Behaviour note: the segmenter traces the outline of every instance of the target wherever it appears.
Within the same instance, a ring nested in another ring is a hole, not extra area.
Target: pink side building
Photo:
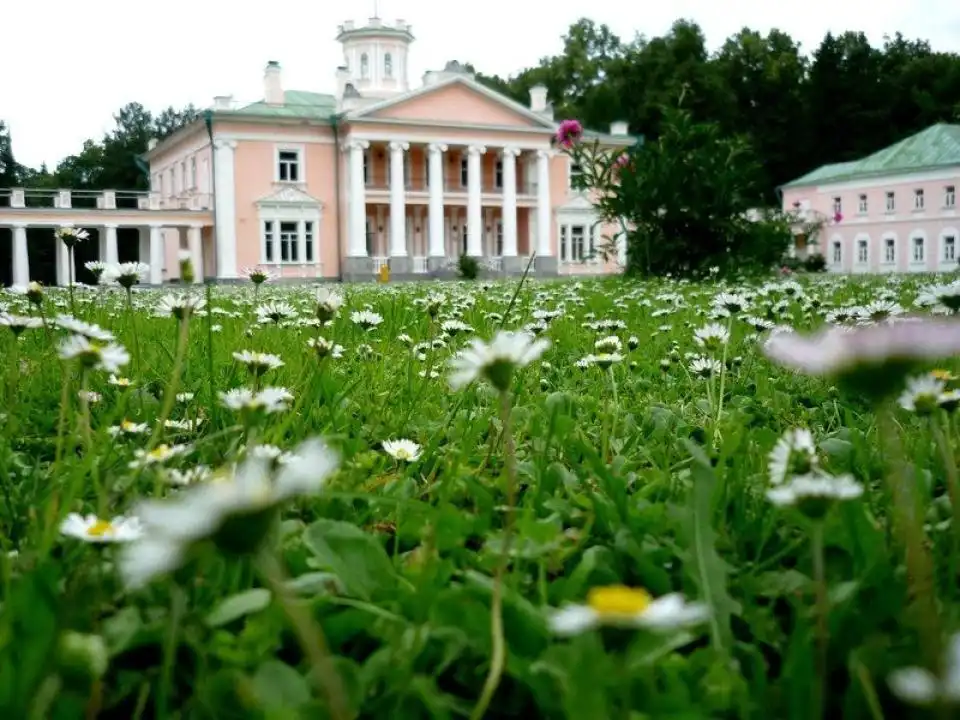
[[[781,187],[783,210],[795,217],[793,254],[802,258],[811,253],[823,253],[830,271],[843,273],[938,272],[957,270],[960,257],[960,220],[957,215],[957,190],[960,185],[960,124],[937,124],[857,161],[826,165]]]
[[[544,87],[532,87],[527,105],[490,90],[457,62],[427,73],[416,88],[409,81],[409,54],[414,41],[411,25],[403,20],[388,22],[375,17],[362,26],[346,21],[336,34],[343,53],[334,95],[285,88],[279,62],[265,64],[262,101],[241,105],[228,96],[216,97],[209,113],[159,143],[151,142],[142,158],[149,164],[150,191],[138,194],[107,190],[96,198],[96,207],[78,208],[69,190],[58,191],[49,208],[29,202],[30,189],[11,188],[7,204],[0,201],[0,225],[13,226],[13,283],[30,279],[28,228],[40,226],[72,225],[98,231],[101,260],[114,261],[123,254],[117,247],[117,227],[140,227],[137,258],[151,265],[149,281],[158,284],[178,278],[178,253],[189,251],[201,276],[226,282],[242,276],[244,268],[261,265],[288,279],[371,279],[386,265],[394,278],[449,276],[461,254],[478,258],[491,274],[519,274],[534,256],[532,271],[539,276],[620,272],[626,260],[623,238],[612,253],[596,252],[617,229],[601,224],[588,194],[575,188],[576,167],[550,143],[558,125]],[[585,137],[615,149],[634,144],[625,122],[616,122],[605,132],[585,131]],[[67,278],[65,253],[57,249],[57,280]]]

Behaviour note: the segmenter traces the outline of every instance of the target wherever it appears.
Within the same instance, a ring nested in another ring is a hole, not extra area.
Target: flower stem
[[[174,665],[178,643],[179,628],[186,602],[185,594],[182,588],[174,583],[171,590],[171,604],[168,625],[168,633],[164,644],[160,683],[156,699],[156,717],[161,718],[168,717],[168,705]]]
[[[724,393],[727,370],[726,364],[731,336],[733,321],[733,315],[731,315],[728,321],[727,328],[727,338],[723,348],[717,403],[717,412],[714,424],[714,446],[717,445],[720,439],[720,425],[724,404]]]
[[[179,323],[179,332],[173,369],[166,389],[164,393],[164,402],[161,412],[147,448],[148,452],[154,448],[162,435],[165,423],[172,411],[178,388],[181,371],[188,343],[189,327],[189,316],[185,316]]]
[[[510,422],[512,405],[509,391],[502,391],[501,396],[501,419],[504,442],[504,455],[507,501],[500,562],[497,567],[492,590],[491,609],[491,632],[492,646],[490,667],[479,699],[470,716],[470,720],[480,720],[486,712],[499,685],[505,665],[506,657],[506,644],[503,625],[503,586],[509,560],[515,521],[516,485],[515,450]]]
[[[322,629],[302,606],[291,596],[286,584],[287,579],[281,563],[271,552],[265,551],[258,558],[257,568],[280,604],[291,624],[303,651],[311,664],[313,677],[321,687],[326,697],[331,720],[346,720],[350,717],[344,686],[330,655]]]
[[[816,631],[817,643],[816,662],[817,682],[815,691],[814,718],[824,718],[827,684],[827,662],[829,601],[825,576],[824,549],[824,525],[823,521],[816,521],[811,531],[811,547],[816,598]]]

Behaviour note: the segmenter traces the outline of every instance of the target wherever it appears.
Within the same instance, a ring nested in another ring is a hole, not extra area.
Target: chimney
[[[628,123],[624,121],[616,121],[611,123],[610,128],[610,135],[615,136],[627,136],[629,133]]]
[[[281,79],[281,71],[280,64],[276,61],[269,61],[265,67],[264,76],[264,101],[270,105],[284,105],[284,94]]]
[[[159,141],[155,138],[149,138],[147,144],[147,150],[150,151],[154,149],[157,145]]]
[[[214,110],[231,110],[233,106],[233,99],[232,95],[221,96],[214,96]]]
[[[530,108],[533,112],[542,113],[547,110],[547,88],[543,85],[539,84],[530,88]]]

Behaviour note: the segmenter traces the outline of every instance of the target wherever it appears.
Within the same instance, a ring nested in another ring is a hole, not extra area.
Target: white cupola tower
[[[343,47],[343,64],[338,70],[338,100],[343,104],[357,106],[389,98],[409,90],[408,69],[408,56],[409,48],[414,39],[410,24],[400,18],[390,24],[375,16],[369,19],[366,25],[358,27],[352,20],[340,25],[337,39]]]

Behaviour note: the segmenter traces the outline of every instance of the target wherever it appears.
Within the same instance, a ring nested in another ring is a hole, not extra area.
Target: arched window
[[[393,74],[393,67],[392,56],[389,52],[384,55],[384,75],[388,78],[392,78]]]
[[[360,70],[361,78],[367,78],[369,74],[369,59],[367,53],[362,53],[360,60]]]

